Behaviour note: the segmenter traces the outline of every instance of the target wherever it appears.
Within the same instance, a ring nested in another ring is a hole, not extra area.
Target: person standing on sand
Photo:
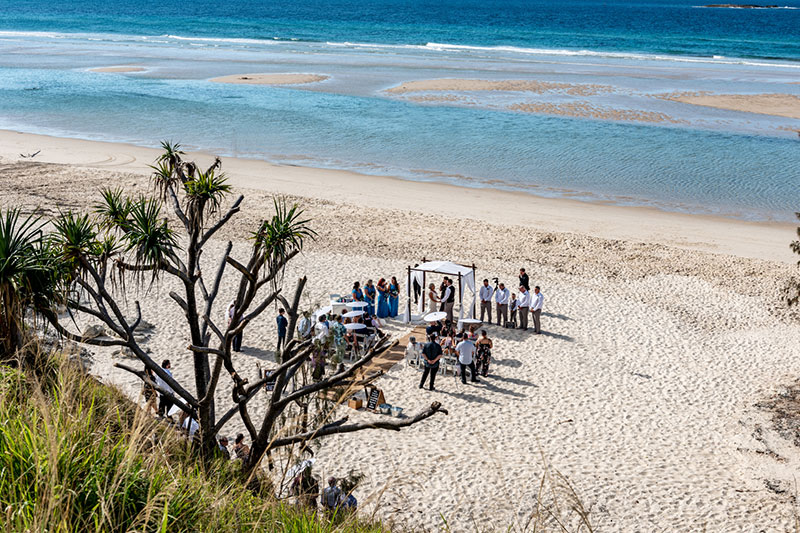
[[[219,441],[219,449],[222,455],[225,460],[231,460],[231,455],[229,449],[228,451],[228,446],[229,442],[227,437],[224,436],[219,438],[218,443]]]
[[[384,318],[388,317],[390,313],[389,302],[389,287],[384,278],[380,278],[376,286],[377,292],[377,311],[375,314],[380,318]]]
[[[447,318],[451,323],[453,320],[453,310],[455,298],[455,292],[452,285],[452,281],[448,278],[446,278],[446,285],[444,293],[442,297],[442,301],[444,305],[444,310],[447,314]]]
[[[499,326],[504,326],[508,320],[508,307],[510,296],[510,292],[503,283],[499,283],[498,289],[495,293],[497,324]]]
[[[481,321],[484,322],[484,314],[488,312],[488,323],[492,323],[492,297],[494,293],[494,289],[489,284],[489,280],[485,278],[479,292],[481,315]]]
[[[540,319],[542,311],[543,303],[543,295],[540,291],[540,287],[536,286],[534,289],[534,294],[532,295],[531,312],[533,317],[534,327],[534,331],[537,335],[541,333],[540,324]]]
[[[364,300],[364,293],[360,287],[360,283],[357,281],[355,281],[351,293],[351,295],[354,301],[359,301],[359,302]]]
[[[515,293],[512,293],[509,303],[510,317],[510,322],[515,324],[516,322],[517,313],[519,308],[519,302],[517,298]]]
[[[173,405],[172,399],[168,396],[162,393],[160,396],[160,401],[158,410],[158,414],[165,417],[169,415],[169,412]],[[156,376],[156,384],[162,389],[169,393],[174,393],[173,389],[164,381],[160,377]],[[162,362],[162,369],[171,377],[172,377],[170,360],[167,359]]]
[[[417,304],[422,293],[422,288],[419,282],[415,276],[412,283],[414,298],[414,303]],[[414,269],[420,265],[415,264]]]
[[[146,378],[143,382],[143,394],[145,401],[145,408],[146,414],[156,414],[158,411],[157,406],[158,394],[155,388],[156,377],[152,370],[145,366],[144,371],[146,375]]]
[[[529,281],[529,277],[526,272],[525,268],[521,268],[520,271],[519,279],[520,283],[521,286],[525,287],[526,291],[530,291]]]
[[[235,352],[241,352],[241,347],[243,335],[243,331],[233,337],[232,344],[232,350]],[[236,304],[236,302],[232,300],[229,306],[227,312],[228,323],[229,327],[234,316]]]
[[[429,391],[435,391],[435,378],[439,370],[439,362],[442,356],[442,348],[436,341],[436,334],[429,335],[428,341],[422,349],[422,356],[424,360],[424,370],[418,387],[422,390],[427,377],[430,376],[430,380]]]
[[[530,292],[523,286],[521,284],[520,289],[519,306],[518,304],[519,312],[519,316],[520,320],[519,329],[526,330],[528,329],[528,314],[530,306],[531,296]]]
[[[476,367],[478,374],[484,377],[487,377],[489,369],[489,365],[491,360],[491,350],[493,346],[492,340],[488,338],[487,330],[481,330],[481,336],[476,343],[476,361],[477,359]]]
[[[462,384],[466,384],[466,370],[468,366],[471,373],[471,381],[474,383],[479,383],[474,359],[475,349],[475,344],[470,340],[461,334],[459,337],[460,341],[455,348],[457,353],[460,367],[461,379]]]
[[[437,294],[436,289],[434,283],[430,283],[428,289],[427,293],[428,303],[428,309],[427,313],[431,313],[436,312],[439,306],[440,300]]]
[[[276,318],[278,333],[278,340],[277,347],[276,351],[280,351],[281,347],[286,345],[285,344],[288,326],[288,321],[285,315],[285,311],[282,307],[278,309],[279,314]]]
[[[321,504],[326,514],[331,515],[335,512],[339,504],[342,494],[341,489],[336,484],[338,480],[334,477],[330,477],[328,480],[328,486],[322,491]]]
[[[363,290],[364,294],[364,300],[368,305],[366,310],[367,314],[371,316],[376,313],[375,306],[376,292],[377,292],[372,280],[368,279],[365,286]]]
[[[393,318],[397,317],[399,309],[399,293],[400,287],[398,282],[395,276],[392,276],[391,280],[388,287],[389,293],[388,291],[389,317]]]
[[[236,436],[234,447],[234,451],[236,458],[246,462],[249,458],[250,450],[248,446],[244,442],[244,436],[241,432]]]
[[[310,314],[307,310],[302,313],[303,317],[299,322],[297,326],[297,331],[299,340],[303,341],[308,339],[311,335],[313,325],[310,318]]]

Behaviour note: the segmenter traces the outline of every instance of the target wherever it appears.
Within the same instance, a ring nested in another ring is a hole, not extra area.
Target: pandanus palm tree
[[[4,211],[0,210],[0,351],[0,355],[7,357],[15,353],[24,341],[24,315],[32,306],[49,304],[55,297],[55,278],[57,269],[51,257],[42,231],[43,223],[39,218],[32,216],[23,217],[18,208]]]

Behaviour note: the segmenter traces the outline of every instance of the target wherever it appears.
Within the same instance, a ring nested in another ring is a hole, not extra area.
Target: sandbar
[[[224,76],[213,78],[209,81],[219,83],[265,85],[295,85],[315,83],[327,80],[330,76],[317,74],[289,73],[279,73],[277,74],[241,74]]]
[[[106,73],[125,73],[142,72],[146,70],[145,68],[137,66],[111,66],[107,67],[100,67],[89,69],[91,72]]]
[[[441,79],[433,79],[408,81],[386,90],[387,93],[400,95],[415,92],[430,92],[453,91],[463,92],[484,91],[498,91],[523,92],[539,94],[548,93],[559,93],[577,96],[587,96],[614,91],[612,86],[597,84],[579,84],[530,80],[494,80],[472,79],[459,79],[443,78]]]
[[[676,93],[665,96],[670,100],[689,104],[728,110],[762,114],[796,119],[800,119],[800,96],[785,94],[719,94],[697,93]]]

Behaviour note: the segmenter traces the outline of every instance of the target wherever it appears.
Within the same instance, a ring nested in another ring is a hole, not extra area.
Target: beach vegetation
[[[789,284],[786,291],[788,304],[792,306],[800,304],[800,275],[792,279]],[[800,226],[798,226],[797,231],[798,240],[793,241],[790,245],[791,250],[796,254],[800,255]],[[796,215],[799,221],[800,219],[800,211]],[[798,265],[800,268],[800,260],[798,260]]]
[[[348,368],[341,364],[328,375],[309,374],[309,366],[317,367],[321,350],[318,342],[293,338],[306,278],[298,279],[291,303],[284,294],[286,268],[317,234],[301,206],[274,198],[273,212],[256,225],[243,257],[229,240],[222,253],[210,251],[209,241],[239,213],[245,197],[230,198],[232,191],[218,157],[205,169],[184,158],[178,143],[164,143],[164,153],[154,162],[150,195],[129,196],[119,189],[101,189],[99,202],[88,212],[65,212],[53,219],[50,233],[44,237],[41,222],[31,219],[18,223],[18,214],[12,213],[10,234],[19,236],[20,274],[8,273],[9,294],[21,304],[27,296],[19,287],[33,287],[25,273],[47,265],[44,272],[52,276],[52,298],[38,298],[32,307],[65,340],[91,345],[121,348],[141,364],[138,368],[119,362],[115,366],[134,374],[181,410],[180,423],[189,418],[197,423],[193,451],[206,464],[217,456],[216,437],[235,416],[251,437],[251,452],[243,463],[244,475],[255,482],[262,459],[280,447],[306,454],[309,443],[324,436],[373,429],[399,430],[445,411],[438,402],[414,416],[392,421],[348,423],[347,417],[332,421],[333,407],[359,386],[358,372],[375,357],[397,344],[384,335]],[[148,312],[157,313],[158,309],[144,309],[126,288],[130,284],[147,290],[166,276],[182,288],[167,293],[185,319],[185,338],[194,373],[194,386],[177,382],[141,344],[141,337],[135,334]],[[242,377],[233,349],[234,340],[273,304],[283,303],[290,320],[287,341],[276,366],[252,384]],[[218,321],[221,280],[227,271],[236,278],[234,298],[223,319]],[[233,407],[217,413],[217,392],[221,379],[231,379]],[[104,335],[84,335],[75,329],[77,316],[102,324]],[[248,403],[259,393],[267,396],[266,407],[252,413]],[[217,267],[200,269],[201,255]],[[58,303],[66,306],[68,313],[59,312]]]

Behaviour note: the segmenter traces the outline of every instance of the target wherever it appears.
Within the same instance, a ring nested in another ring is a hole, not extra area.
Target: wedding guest
[[[542,311],[543,303],[543,295],[540,291],[540,287],[536,286],[534,289],[534,293],[532,296],[531,313],[533,317],[534,327],[534,331],[537,335],[541,333],[540,324],[540,319]]]
[[[355,281],[351,293],[352,299],[355,301],[364,301],[364,293],[360,287],[360,283],[357,281]]]
[[[494,289],[489,284],[489,280],[485,278],[479,292],[481,315],[481,321],[484,322],[484,314],[488,312],[488,323],[492,323],[492,297],[494,293]]]
[[[446,277],[445,284],[446,282],[445,290],[443,294],[441,299],[444,305],[444,310],[447,314],[447,319],[452,322],[453,320],[453,310],[455,298],[455,291],[452,285],[452,280]]]
[[[169,412],[173,405],[172,398],[162,393],[160,395],[160,401],[158,409],[158,414],[162,416],[168,416]],[[156,376],[156,384],[163,390],[171,394],[175,391],[164,381],[160,377]],[[167,359],[162,361],[162,369],[172,378],[171,365],[171,361]]]
[[[382,336],[383,334],[382,330],[380,328],[384,325],[382,321],[380,320],[378,316],[374,315],[373,315],[371,319],[370,324],[374,330],[375,334],[379,335],[377,336]]]
[[[426,327],[426,335],[429,336],[433,334],[437,335],[437,336],[441,334],[442,329],[442,325],[441,321],[435,321]]]
[[[328,487],[322,490],[321,503],[323,509],[327,515],[332,515],[338,507],[342,494],[341,489],[336,485],[337,481],[335,477],[330,477],[328,481]]]
[[[526,291],[530,291],[529,281],[529,277],[526,272],[525,268],[521,268],[520,271],[519,279],[520,283],[521,286],[525,287]]]
[[[505,324],[508,320],[508,306],[510,298],[510,291],[505,287],[504,283],[499,283],[497,292],[495,290],[495,296],[497,320],[497,325],[505,326]]]
[[[308,466],[299,474],[295,478],[292,483],[291,490],[292,494],[297,498],[299,504],[310,509],[316,509],[316,503],[319,492],[319,485],[312,473],[311,466]]]
[[[280,314],[276,318],[278,334],[278,341],[276,351],[280,351],[281,347],[285,345],[288,326],[288,321],[285,315],[285,311],[283,308],[279,308],[278,313]]]
[[[242,342],[243,332],[240,332],[233,337],[232,344],[232,350],[235,352],[240,352]],[[235,307],[236,305],[235,301],[231,301],[227,311],[228,323],[229,328],[235,313]]]
[[[531,296],[529,291],[525,287],[521,285],[520,288],[520,294],[518,307],[520,320],[519,329],[527,330],[528,326],[528,314],[530,306]]]
[[[466,384],[466,369],[469,368],[471,373],[471,381],[474,383],[479,383],[474,360],[475,344],[470,340],[466,338],[462,338],[455,349],[458,354],[462,384]]]
[[[519,301],[516,297],[516,293],[512,293],[509,303],[510,316],[510,320],[512,323],[516,323],[517,312],[519,308]]]
[[[364,301],[366,301],[368,305],[366,311],[369,316],[376,313],[375,307],[376,295],[377,292],[372,280],[368,279],[364,288]]]
[[[439,362],[442,356],[442,348],[436,341],[435,333],[429,337],[427,342],[422,350],[422,354],[424,361],[424,370],[420,381],[419,388],[423,388],[427,377],[430,376],[430,380],[429,389],[434,392],[435,388],[434,383],[439,370]]]
[[[476,369],[479,375],[485,377],[488,375],[490,360],[491,362],[491,350],[493,346],[492,340],[488,338],[487,330],[481,330],[481,336],[476,343]]]
[[[389,289],[385,279],[384,278],[380,278],[376,286],[377,292],[377,311],[375,314],[380,318],[384,318],[389,316]]]
[[[474,342],[477,341],[478,337],[477,330],[477,326],[475,325],[471,325],[468,332],[467,333],[468,338]]]
[[[145,401],[145,406],[146,414],[156,414],[158,410],[157,406],[158,394],[155,387],[156,377],[152,370],[145,366],[144,371],[146,375],[146,381],[144,379],[142,391]]]
[[[233,449],[236,458],[246,462],[249,458],[250,450],[248,446],[244,442],[244,435],[240,432],[235,439],[235,443]]]
[[[337,315],[331,327],[336,355],[337,362],[343,361],[344,356],[346,349],[346,343],[345,336],[347,331],[342,321],[342,315]]]
[[[391,280],[388,286],[388,302],[389,312],[388,316],[393,318],[397,317],[399,308],[399,293],[400,287],[395,276],[392,276]]]
[[[223,436],[219,438],[218,442],[219,444],[219,449],[222,455],[225,460],[231,460],[231,455],[228,446],[229,443],[228,438]]]
[[[312,330],[312,323],[310,318],[310,314],[307,310],[302,313],[303,317],[299,322],[297,328],[298,336],[300,340],[307,340],[311,336]]]
[[[436,288],[434,283],[430,283],[428,289],[426,296],[428,301],[428,313],[432,313],[437,311],[439,306],[440,300],[437,294]]]
[[[327,323],[327,318],[325,314],[324,314],[319,317],[319,319],[315,327],[315,334],[314,339],[318,341],[324,345],[327,341],[329,333],[329,327]]]
[[[422,350],[422,346],[418,344],[415,337],[410,337],[409,342],[406,348],[405,353],[405,359],[410,366],[412,363],[418,366],[421,360]]]

